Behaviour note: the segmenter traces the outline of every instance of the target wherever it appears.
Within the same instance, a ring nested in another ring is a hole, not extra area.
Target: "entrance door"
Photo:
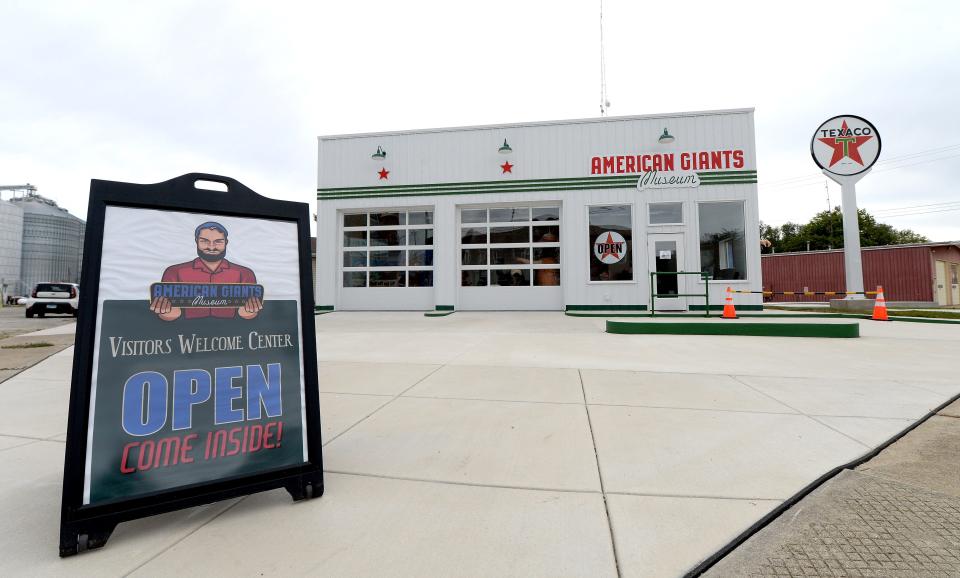
[[[936,297],[938,305],[947,305],[947,289],[946,285],[947,281],[946,276],[946,262],[937,260],[936,263]]]
[[[651,270],[660,273],[672,273],[684,270],[682,258],[683,252],[683,234],[650,234],[648,238],[648,263],[652,264]],[[655,275],[653,292],[662,297],[654,297],[656,310],[687,310],[686,298],[678,295],[688,292],[684,289],[688,282],[685,275]]]
[[[951,272],[952,305],[956,306],[960,305],[960,265],[954,264],[951,267]]]

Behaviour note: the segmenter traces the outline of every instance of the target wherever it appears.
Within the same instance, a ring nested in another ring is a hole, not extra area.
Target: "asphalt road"
[[[74,318],[69,315],[55,315],[42,318],[26,318],[22,306],[0,308],[0,383],[54,354],[74,344],[74,334],[38,336],[28,337],[30,333],[74,322]]]

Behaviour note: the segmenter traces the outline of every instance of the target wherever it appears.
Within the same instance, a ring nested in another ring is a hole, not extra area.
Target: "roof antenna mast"
[[[611,106],[607,96],[605,60],[603,24],[603,0],[600,0],[600,75],[601,79],[600,96],[600,110],[602,118],[607,116],[607,111]]]

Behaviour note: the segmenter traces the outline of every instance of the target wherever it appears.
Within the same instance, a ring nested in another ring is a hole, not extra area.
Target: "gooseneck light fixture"
[[[675,141],[675,137],[670,134],[666,128],[664,128],[663,134],[659,137],[658,142],[662,144],[666,144],[671,143]]]
[[[510,154],[512,151],[512,149],[508,143],[506,139],[505,139],[502,146],[498,148],[498,152],[501,154]]]
[[[374,160],[381,160],[385,159],[386,155],[386,153],[382,148],[379,144],[375,153],[370,156]]]

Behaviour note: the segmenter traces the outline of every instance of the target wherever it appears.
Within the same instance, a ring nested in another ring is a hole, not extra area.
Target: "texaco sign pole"
[[[811,155],[826,176],[841,186],[842,198],[845,278],[847,291],[855,291],[859,294],[849,295],[847,299],[863,299],[864,286],[859,231],[858,214],[855,185],[869,172],[879,155],[881,147],[881,139],[875,127],[868,121],[860,117],[851,115],[841,115],[825,121],[815,132],[811,141]]]

